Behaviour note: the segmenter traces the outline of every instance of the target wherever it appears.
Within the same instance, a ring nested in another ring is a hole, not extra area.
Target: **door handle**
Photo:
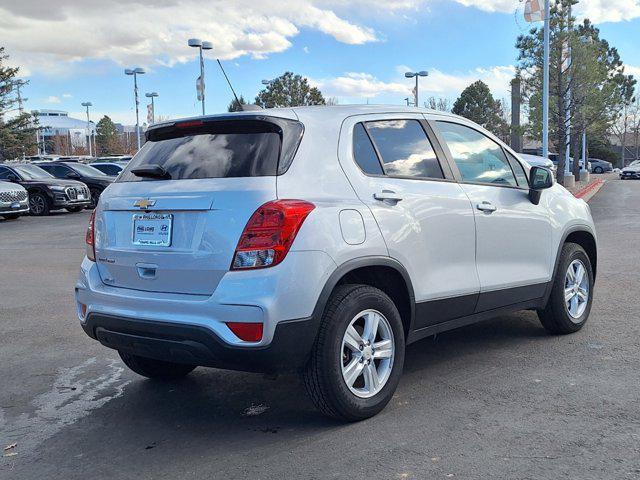
[[[396,193],[390,190],[382,190],[382,193],[374,193],[374,199],[379,201],[394,202],[396,203],[403,200],[403,197]]]
[[[476,208],[481,211],[489,213],[495,212],[498,208],[489,202],[485,201],[484,202],[477,204]]]

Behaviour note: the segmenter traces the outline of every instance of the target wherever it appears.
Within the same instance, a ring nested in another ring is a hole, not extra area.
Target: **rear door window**
[[[386,120],[380,121],[366,122],[366,128],[380,155],[384,166],[385,173],[391,177],[410,177],[432,179],[443,179],[444,175],[433,147],[419,121],[415,120]]]
[[[290,162],[302,135],[302,125],[298,122],[279,120],[279,124],[259,120],[201,121],[184,122],[151,130],[148,140],[130,162],[117,181],[123,182],[149,180],[135,176],[130,170],[142,167],[161,166],[170,176],[172,180],[214,178],[272,176],[283,172],[279,169],[279,165],[285,162]]]
[[[383,175],[384,173],[376,152],[366,131],[362,123],[358,123],[354,129],[353,149],[354,158],[364,173],[372,175]]]

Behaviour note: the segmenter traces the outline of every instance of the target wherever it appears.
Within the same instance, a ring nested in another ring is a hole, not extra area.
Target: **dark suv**
[[[36,165],[45,170],[56,178],[63,179],[71,179],[80,181],[88,186],[91,194],[91,202],[90,207],[95,208],[100,195],[104,189],[110,185],[113,181],[113,177],[106,175],[99,170],[88,165],[81,163],[72,161],[66,162],[55,161],[53,162],[40,162]]]
[[[88,187],[79,181],[58,179],[54,177],[36,165],[26,164],[0,164],[0,180],[12,182],[22,185],[29,192],[29,199],[30,213],[34,215],[46,215],[52,210],[64,208],[71,212],[77,212],[92,204]]]

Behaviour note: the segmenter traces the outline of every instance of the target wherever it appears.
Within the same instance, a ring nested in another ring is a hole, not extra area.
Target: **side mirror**
[[[529,192],[529,198],[533,204],[538,205],[540,201],[542,192],[544,190],[552,187],[554,183],[552,173],[549,169],[542,167],[535,166],[530,169]]]

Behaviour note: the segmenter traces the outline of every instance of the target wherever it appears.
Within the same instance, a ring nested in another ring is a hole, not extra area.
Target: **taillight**
[[[242,233],[235,252],[231,268],[235,270],[242,269],[271,267],[278,264],[284,260],[302,224],[308,215],[316,207],[311,203],[300,200],[277,200],[265,203],[254,212]]]
[[[92,212],[90,217],[85,239],[86,241],[86,255],[88,259],[95,262],[95,208]]]

